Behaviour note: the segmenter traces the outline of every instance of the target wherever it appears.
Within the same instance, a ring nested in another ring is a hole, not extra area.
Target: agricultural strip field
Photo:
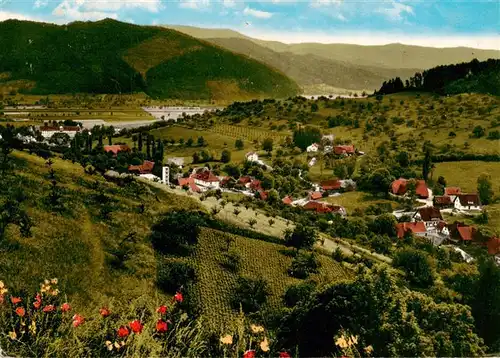
[[[344,206],[348,215],[352,215],[355,209],[366,209],[368,206],[373,205],[387,203],[391,205],[395,209],[398,205],[398,203],[390,200],[374,198],[369,194],[357,191],[343,193],[339,196],[329,197],[321,200],[333,204]]]
[[[71,109],[63,109],[59,110],[55,109],[32,109],[6,110],[5,113],[6,118],[14,120],[19,119],[27,119],[40,122],[55,120],[59,121],[69,119],[76,121],[90,120],[121,121],[148,120],[148,119],[153,120],[153,116],[139,108],[135,109],[119,108],[110,110],[90,109],[84,109],[75,108]]]
[[[493,185],[493,189],[496,194],[500,194],[500,167],[500,162],[465,161],[458,162],[454,162],[436,163],[433,176],[436,180],[439,176],[443,176],[446,180],[448,186],[457,186],[461,188],[463,192],[477,192],[477,179],[481,174],[485,173],[491,176],[491,180]]]
[[[272,307],[279,307],[283,304],[281,298],[288,286],[301,282],[301,280],[288,276],[287,270],[291,264],[293,258],[286,255],[289,249],[284,246],[267,242],[233,235],[210,229],[202,229],[194,259],[197,269],[199,294],[202,299],[202,312],[214,329],[228,329],[237,316],[237,312],[232,310],[230,306],[231,293],[235,286],[237,275],[223,268],[221,262],[227,246],[226,237],[231,237],[235,240],[230,245],[230,252],[237,252],[241,257],[241,264],[240,271],[253,278],[262,277],[268,282],[271,294],[267,304]],[[319,255],[321,266],[320,273],[311,277],[326,282],[331,282],[350,277],[343,267],[328,257]],[[254,259],[259,256],[259,260]]]
[[[217,124],[207,129],[212,132],[236,139],[240,139],[253,142],[253,141],[257,141],[261,142],[267,138],[272,138],[276,144],[282,141],[291,134],[287,133],[261,129],[227,124]]]

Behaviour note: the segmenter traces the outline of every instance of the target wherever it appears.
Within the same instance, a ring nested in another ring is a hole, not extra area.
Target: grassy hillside
[[[318,56],[314,54],[295,54],[291,52],[278,52],[258,44],[251,40],[240,38],[209,38],[205,40],[235,52],[240,53],[267,64],[278,69],[297,82],[300,86],[308,86],[324,84],[329,86],[346,89],[358,90],[362,89],[371,90],[378,87],[382,82],[396,75],[402,77],[407,77],[414,73],[416,69],[390,69],[379,67],[356,66],[352,64]]]
[[[260,63],[174,31],[158,27],[136,26],[108,19],[96,22],[76,22],[65,26],[10,20],[0,23],[0,32],[4,35],[0,39],[0,72],[3,83],[26,80],[25,91],[38,94],[91,92],[96,93],[125,93],[143,91],[156,98],[211,99],[244,99],[252,97],[286,97],[299,91],[297,85],[282,74]]]

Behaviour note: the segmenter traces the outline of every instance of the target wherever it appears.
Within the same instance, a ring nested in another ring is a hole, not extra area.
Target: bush
[[[296,256],[292,262],[291,267],[287,270],[290,276],[298,278],[303,279],[307,278],[310,274],[318,273],[319,271],[320,264],[316,256],[312,253],[307,253],[299,252]]]
[[[418,287],[427,288],[434,284],[434,273],[427,255],[423,252],[412,249],[397,252],[393,261],[393,266],[402,268],[406,273],[408,281]]]
[[[167,261],[159,264],[157,276],[157,286],[165,292],[174,294],[181,286],[186,285],[194,281],[196,277],[194,268],[189,263],[176,261]]]
[[[221,263],[222,266],[227,269],[231,272],[236,273],[239,269],[241,265],[241,257],[239,253],[232,251],[230,252],[226,253],[225,252],[223,261]]]
[[[310,281],[308,282],[304,282],[288,287],[283,297],[283,302],[284,300],[286,306],[293,307],[299,303],[299,302],[304,301],[314,292],[316,287],[316,283]]]
[[[262,278],[256,279],[242,277],[238,277],[236,287],[231,298],[231,304],[234,309],[238,310],[241,308],[246,313],[256,312],[265,304],[270,293],[269,286],[267,282]]]

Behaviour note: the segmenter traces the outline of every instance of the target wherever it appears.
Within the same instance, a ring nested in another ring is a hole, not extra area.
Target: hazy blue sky
[[[230,28],[255,37],[291,42],[336,42],[370,44],[379,44],[395,42],[443,47],[454,46],[465,46],[500,49],[500,0],[381,0],[377,1],[363,0],[269,0],[263,1],[224,0],[14,0],[0,0],[0,21],[10,18],[31,19],[59,23],[65,23],[77,20],[96,20],[108,17],[138,24],[177,24],[210,27]]]

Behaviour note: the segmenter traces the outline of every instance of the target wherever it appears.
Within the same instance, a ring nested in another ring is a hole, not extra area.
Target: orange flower
[[[156,325],[156,329],[158,333],[163,333],[167,332],[168,328],[168,326],[167,322],[161,319],[157,321]]]
[[[13,297],[12,295],[11,300],[12,304],[17,304],[22,302],[22,299],[18,297]]]
[[[81,325],[84,321],[84,317],[78,314],[75,314],[73,317],[73,325],[75,328]]]
[[[23,317],[25,314],[25,309],[22,307],[17,307],[15,311],[18,316]]]
[[[165,305],[161,305],[157,310],[157,312],[163,315],[166,314],[167,310],[167,307]]]
[[[255,358],[256,354],[256,351],[254,350],[248,350],[243,354],[243,358]]]
[[[48,305],[43,308],[43,312],[47,312],[46,313],[55,311],[55,306],[53,305]]]
[[[38,292],[35,298],[35,303],[34,301],[33,305],[35,309],[39,309],[41,307],[41,303],[42,299],[40,294]]]
[[[129,326],[134,333],[138,334],[142,332],[143,326],[139,320],[135,320],[131,322],[130,321]]]
[[[182,303],[183,301],[183,297],[182,293],[178,292],[174,295],[174,300],[179,303]]]
[[[61,307],[61,311],[63,312],[67,312],[71,310],[71,308],[70,304],[66,303],[63,303]]]
[[[108,317],[110,314],[110,312],[108,308],[104,307],[102,307],[99,311],[100,315],[103,317]]]
[[[123,326],[122,326],[118,329],[117,333],[119,337],[123,338],[127,337],[130,333],[129,329],[127,327]]]
[[[291,358],[291,355],[289,353],[285,352],[280,352],[279,357],[280,358]]]

